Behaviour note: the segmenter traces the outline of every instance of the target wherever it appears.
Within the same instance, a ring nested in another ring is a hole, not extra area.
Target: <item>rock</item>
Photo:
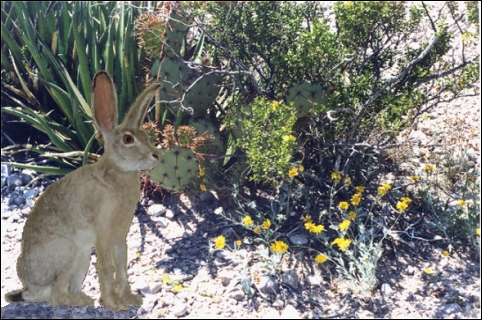
[[[280,288],[278,283],[275,277],[263,275],[259,277],[260,281],[258,285],[257,284],[257,288],[261,293],[268,294],[275,294],[279,293]]]
[[[164,284],[163,282],[153,282],[149,284],[149,286],[151,294],[155,294],[159,292],[162,288]]]
[[[186,302],[182,301],[178,302],[173,306],[172,311],[174,315],[175,316],[180,317],[186,314],[187,312],[187,306]]]
[[[6,178],[11,175],[12,170],[12,166],[9,164],[1,164],[1,176]]]
[[[285,307],[284,306],[284,302],[282,300],[278,299],[274,301],[272,305],[272,307],[281,308]]]
[[[157,298],[155,295],[151,294],[147,294],[145,298],[143,298],[143,303],[140,309],[138,310],[142,313],[150,313],[154,308],[157,302]]]
[[[281,313],[280,319],[301,319],[301,317],[299,313],[293,305],[287,305],[283,310]]]
[[[285,272],[284,272],[281,277],[281,283],[285,284],[296,290],[298,289],[299,283],[299,278],[297,274],[294,270],[289,270]]]
[[[295,245],[301,245],[299,246],[306,245],[308,243],[308,239],[304,236],[300,235],[294,235],[289,237],[290,242],[294,244]]]
[[[31,190],[26,190],[24,193],[24,197],[27,199],[31,199],[37,196],[40,192],[38,189],[29,189]]]
[[[105,307],[101,306],[97,307],[95,309],[96,314],[94,318],[101,319],[106,319],[108,318],[113,319],[114,317],[114,312],[111,310]]]
[[[388,283],[383,283],[381,287],[381,291],[382,295],[386,298],[391,296],[393,294],[393,290]]]
[[[166,217],[171,220],[173,220],[175,216],[175,212],[174,214],[173,210],[169,209],[167,209],[165,215],[166,213]]]
[[[305,277],[307,283],[311,286],[320,286],[321,284],[321,280],[318,276],[314,275],[307,275],[306,278]]]
[[[410,276],[413,276],[415,273],[415,268],[413,266],[409,265],[405,270],[406,274]]]
[[[236,275],[237,274],[233,271],[229,270],[222,270],[218,275],[217,277],[220,279],[223,285],[223,286],[227,286]]]
[[[420,143],[423,142],[424,142],[428,139],[427,138],[426,134],[421,131],[417,130],[414,130],[410,133],[409,138],[415,140]]]
[[[160,204],[153,204],[148,208],[147,212],[150,216],[154,216],[156,217],[166,213],[167,212],[167,208],[164,205]]]
[[[8,205],[13,205],[20,206],[25,204],[26,203],[26,199],[21,195],[17,193],[12,193],[10,199],[9,197]]]
[[[211,202],[215,200],[217,200],[216,199],[213,194],[209,191],[205,192],[201,192],[199,196],[201,201],[206,202]]]
[[[146,294],[150,294],[150,287],[148,282],[146,278],[144,277],[140,277],[132,284],[131,288],[133,291],[137,291],[138,290]]]
[[[7,185],[10,191],[14,190],[17,186],[18,187],[22,186],[22,179],[19,175],[15,174],[13,175],[9,175],[11,176],[7,177]]]
[[[24,173],[26,171],[24,170],[23,172],[19,174],[22,180],[22,185],[24,185],[24,186],[30,183],[33,179],[30,174]]]
[[[456,313],[463,312],[463,311],[459,304],[455,303],[450,303],[452,304],[447,304],[440,309],[444,314],[452,314]]]
[[[245,293],[241,290],[239,289],[235,289],[229,293],[229,296],[234,299],[238,301],[240,301],[244,299]]]

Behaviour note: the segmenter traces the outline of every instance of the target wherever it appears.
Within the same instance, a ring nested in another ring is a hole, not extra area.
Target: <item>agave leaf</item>
[[[14,162],[9,162],[9,164],[15,167],[21,168],[24,169],[29,169],[33,170],[37,172],[41,172],[50,173],[56,175],[65,175],[74,170],[69,169],[66,169],[58,167],[45,166],[41,166],[25,164]]]

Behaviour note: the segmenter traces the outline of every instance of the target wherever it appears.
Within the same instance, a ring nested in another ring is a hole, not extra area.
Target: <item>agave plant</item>
[[[96,136],[90,108],[91,84],[92,76],[99,70],[107,70],[113,77],[118,90],[119,114],[121,120],[128,110],[123,109],[135,99],[138,87],[139,67],[139,58],[136,41],[133,36],[133,22],[140,12],[141,2],[130,6],[123,2],[95,2],[91,1],[65,2],[53,2],[2,2],[1,39],[2,43],[1,58],[2,68],[9,77],[2,77],[2,111],[20,118],[47,135],[55,147],[45,148],[41,146],[32,147],[31,150],[47,156],[54,151],[54,160],[70,169],[24,165],[17,163],[12,164],[21,167],[29,167],[39,171],[62,174],[97,158],[95,152],[103,142]]]

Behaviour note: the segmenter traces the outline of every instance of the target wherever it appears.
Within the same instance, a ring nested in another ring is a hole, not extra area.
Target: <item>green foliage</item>
[[[288,105],[274,101],[269,101],[263,98],[259,98],[254,100],[250,106],[243,111],[242,129],[244,133],[239,142],[239,146],[246,152],[247,158],[247,162],[251,167],[252,173],[251,179],[257,182],[263,181],[278,182],[285,177],[290,168],[291,158],[295,150],[297,144],[296,139],[293,135],[292,128],[296,120],[296,110]]]

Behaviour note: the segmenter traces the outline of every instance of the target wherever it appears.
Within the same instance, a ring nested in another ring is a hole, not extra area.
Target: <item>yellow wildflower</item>
[[[169,274],[168,276],[167,274],[163,276],[162,282],[165,283],[169,281],[170,279],[169,278]]]
[[[350,211],[349,214],[350,219],[355,219],[356,217],[356,212],[354,211]]]
[[[315,258],[315,260],[314,258],[315,262],[322,264],[322,263],[326,262],[327,258],[327,256],[323,254],[318,254]]]
[[[339,250],[343,250],[351,244],[351,240],[349,239],[341,238],[337,238],[331,243],[333,244],[337,244],[339,248]]]
[[[136,255],[136,260],[138,257],[139,259],[141,255],[140,252],[137,252]]]
[[[392,188],[390,184],[387,183],[383,183],[382,185],[387,191],[391,189]]]
[[[241,240],[237,240],[236,243],[236,244],[239,248],[242,244],[242,241]]]
[[[218,237],[214,240],[215,244],[215,248],[221,250],[219,249],[223,249],[225,245],[225,237],[222,235]]]
[[[339,182],[341,179],[341,173],[339,172],[332,172],[331,174],[331,178],[336,181]]]
[[[391,187],[387,184],[383,184],[382,186],[378,188],[378,194],[384,196],[388,191]],[[385,186],[388,185],[388,188]]]
[[[428,173],[429,172],[431,172],[435,170],[435,167],[432,165],[426,165],[422,170]]]
[[[426,268],[425,271],[426,274],[431,274],[432,272],[431,268]]]
[[[344,231],[350,226],[351,222],[350,220],[345,220],[339,224],[339,229],[342,233]]]
[[[413,182],[414,181],[419,180],[421,178],[417,175],[415,175],[410,178]]]
[[[477,228],[475,234],[478,236],[480,236],[480,228]]]
[[[293,177],[298,175],[298,169],[295,167],[294,167],[290,169],[288,173],[288,177],[292,178]]]
[[[273,101],[272,104],[272,109],[274,112],[277,108],[279,104],[279,102],[277,101]]]
[[[294,141],[297,139],[294,136],[290,135],[283,135],[282,138],[282,140],[286,142]]]
[[[287,250],[289,246],[285,242],[277,240],[275,240],[274,243],[271,244],[270,247],[274,252],[285,253]]]
[[[365,189],[365,187],[363,186],[356,186],[355,188],[358,192],[363,193]]]
[[[356,193],[356,194],[352,196],[351,201],[352,205],[356,206],[360,203],[362,196],[362,194],[360,193]]]
[[[204,176],[205,172],[205,168],[201,168],[199,171],[199,175],[200,177]]]
[[[344,180],[345,184],[347,185],[351,185],[352,182],[350,177],[346,177]]]
[[[253,222],[252,218],[248,215],[249,216],[244,217],[242,221],[244,226],[249,226],[249,225],[253,224]]]
[[[207,189],[206,188],[204,184],[201,184],[200,187],[201,191],[206,192]]]
[[[313,233],[318,234],[323,231],[324,231],[324,226],[322,225],[316,225],[312,224],[314,225],[308,230]]]
[[[271,223],[269,219],[266,219],[262,224],[262,228],[265,229],[269,229],[271,225]]]
[[[399,211],[399,212],[403,212],[406,208],[407,210],[408,204],[405,202],[397,202],[396,207]]]
[[[449,252],[445,250],[444,252],[443,250],[443,255],[445,256],[449,256]]]
[[[339,203],[338,207],[343,210],[345,210],[349,208],[349,206],[348,202],[343,201]]]
[[[172,291],[176,292],[180,292],[182,289],[183,288],[181,284],[179,284],[175,286],[172,288]]]
[[[312,220],[311,215],[308,215],[301,218],[304,222],[311,222]]]
[[[257,233],[256,234],[260,233],[261,229],[259,227],[255,227],[253,230],[253,232]]]
[[[410,198],[406,197],[401,197],[401,199],[399,199],[403,202],[408,204],[412,202],[412,200]]]
[[[298,171],[303,172],[304,171],[304,167],[305,166],[301,165],[298,167]]]
[[[461,199],[462,200],[458,200],[458,205],[462,207],[463,206],[467,203],[465,201]]]

